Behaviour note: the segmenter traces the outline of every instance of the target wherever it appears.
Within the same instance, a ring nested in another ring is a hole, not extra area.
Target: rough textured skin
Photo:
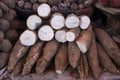
[[[20,40],[18,40],[13,48],[11,53],[10,54],[9,62],[7,67],[7,71],[10,72],[14,69],[17,63],[27,52],[29,48],[30,47],[24,46],[20,43]]]
[[[39,73],[43,73],[48,65],[49,65],[49,63],[53,57],[56,53],[58,49],[59,45],[59,44],[56,40],[52,40],[48,42],[47,43],[43,49],[43,54],[38,60],[36,66],[36,72]]]
[[[120,74],[119,69],[118,71],[115,65],[112,61],[111,59],[106,52],[98,42],[97,45],[98,56],[101,66],[102,66],[110,72],[114,74]]]
[[[108,54],[114,61],[119,67],[120,65],[120,50],[118,46],[115,42],[109,35],[109,34],[102,29],[98,28],[95,29],[95,34],[97,39],[105,50]]]
[[[45,60],[49,62],[55,54],[57,52],[59,45],[59,44],[56,40],[52,40],[48,42],[45,46],[43,50],[43,56],[42,56]]]
[[[80,76],[80,79],[83,80],[84,80],[85,73],[84,69],[83,56],[81,56],[79,60],[79,62],[77,68],[78,72]]]
[[[22,58],[20,61],[19,60],[15,67],[13,71],[12,71],[10,75],[13,76],[17,76],[21,74],[23,67],[23,66],[25,62],[25,58],[27,57]]]
[[[59,48],[57,54],[56,52],[55,61],[55,69],[57,73],[60,74],[62,74],[65,70],[68,65],[68,51],[67,47],[68,47],[66,43],[62,44],[61,44]],[[57,71],[61,71],[61,73],[58,73]]]
[[[74,68],[76,68],[78,64],[79,59],[81,55],[80,54],[80,50],[76,43],[74,42],[69,42],[68,45],[68,57],[70,65]]]
[[[39,74],[43,73],[49,64],[49,62],[47,62],[44,58],[40,57],[37,62],[36,67],[36,73],[40,73]]]
[[[89,74],[89,66],[86,54],[82,54],[83,58],[84,71],[84,75],[85,73],[84,78],[85,79],[87,79]]]
[[[88,53],[87,54],[89,64],[92,72],[94,76],[95,80],[99,80],[100,74],[100,70],[98,56],[97,49],[95,37],[94,33],[93,33],[91,42]]]
[[[38,41],[35,45],[31,47],[27,57],[22,71],[22,75],[27,75],[31,70],[33,66],[36,62],[42,52],[42,47],[43,49],[44,42],[42,42]]]

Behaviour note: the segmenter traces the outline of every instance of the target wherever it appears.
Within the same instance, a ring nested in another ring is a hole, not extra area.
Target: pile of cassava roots
[[[117,44],[107,32],[103,29],[99,28],[95,25],[93,23],[87,15],[83,15],[79,16],[73,13],[71,13],[66,16],[58,11],[53,12],[53,7],[55,7],[55,11],[57,6],[51,6],[53,2],[51,1],[55,1],[57,2],[53,4],[61,3],[61,0],[38,0],[39,3],[37,3],[37,0],[25,0],[18,0],[17,3],[18,6],[25,9],[30,7],[36,6],[35,10],[37,11],[37,14],[33,14],[28,17],[26,21],[26,27],[23,32],[18,33],[16,30],[20,27],[22,23],[18,20],[11,16],[15,16],[14,10],[11,9],[2,2],[0,2],[0,52],[1,50],[0,55],[8,54],[9,53],[11,55],[8,55],[9,58],[7,66],[7,74],[14,76],[20,75],[25,76],[29,74],[33,69],[36,73],[40,74],[44,73],[51,64],[54,64],[55,72],[60,75],[64,73],[68,67],[69,66],[70,66],[74,69],[78,69],[77,70],[76,74],[78,72],[81,80],[86,80],[90,73],[91,72],[94,77],[95,80],[99,80],[100,76],[102,72],[107,71],[111,73],[116,75],[120,75],[119,67],[120,65],[120,48]],[[77,0],[74,0],[66,0],[62,3],[58,5],[60,6],[68,6],[69,4],[70,9],[76,7],[71,4],[72,3]],[[12,44],[16,39],[16,42],[12,49]],[[78,6],[83,6],[82,3]],[[1,69],[5,66],[0,66]],[[32,5],[28,6],[28,4],[34,4]],[[84,1],[82,0],[78,0],[79,1]],[[88,1],[90,0],[85,0]],[[65,8],[67,7],[62,7]],[[19,37],[17,36],[20,35]]]
[[[57,74],[63,74],[66,69],[69,65],[73,68],[78,70],[81,79],[83,80],[87,78],[89,74],[89,71],[91,71],[95,79],[95,80],[99,80],[100,75],[103,70],[106,70],[114,74],[120,74],[120,73],[117,67],[120,66],[120,49],[119,47],[105,30],[95,27],[92,23],[89,17],[85,15],[78,16],[75,14],[68,14],[67,16],[63,16],[65,15],[58,12],[56,12],[51,14],[51,8],[49,4],[43,3],[38,6],[37,10],[37,14],[30,15],[27,19],[26,24],[27,29],[22,33],[17,41],[10,54],[9,62],[7,67],[7,71],[12,74],[15,75],[19,74],[24,75],[28,75],[31,71],[33,67],[37,73],[41,74],[42,73],[46,70],[46,68],[50,66],[52,60],[55,66],[55,70]]]

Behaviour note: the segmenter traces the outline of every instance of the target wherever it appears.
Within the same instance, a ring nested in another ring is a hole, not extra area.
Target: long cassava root
[[[38,41],[35,45],[31,47],[27,57],[26,60],[26,61],[23,68],[22,73],[22,75],[26,75],[27,74],[31,71],[32,67],[36,62],[42,51],[43,45],[44,47],[44,42],[40,41],[42,42]]]
[[[36,71],[37,73],[41,73],[44,72],[49,63],[53,57],[56,53],[58,49],[59,45],[59,44],[56,40],[52,40],[48,42],[47,43],[43,49],[43,54],[38,60],[36,66]]]
[[[101,44],[108,54],[114,61],[119,67],[120,65],[120,50],[118,46],[115,42],[109,35],[109,34],[102,29],[98,28],[95,29],[95,34],[98,40]]]
[[[65,43],[63,44],[61,44],[56,54],[55,59],[55,70],[57,74],[62,74],[65,70],[68,65],[68,55],[67,57],[68,53],[67,44]]]
[[[74,68],[76,68],[78,64],[80,56],[82,56],[80,54],[80,50],[76,43],[74,42],[69,42],[68,45],[68,57],[70,65]]]
[[[98,56],[96,43],[95,38],[95,36],[93,32],[92,33],[92,38],[89,50],[87,54],[89,64],[92,71],[93,75],[95,79],[95,80],[99,80],[100,74],[100,69]]]
[[[20,43],[20,40],[18,40],[12,50],[11,54],[10,55],[9,62],[7,70],[9,72],[13,71],[13,70],[17,63],[27,52],[29,48],[30,47],[25,46]]]
[[[98,57],[101,64],[101,66],[102,66],[110,72],[114,74],[120,74],[120,73],[119,69],[118,71],[115,65],[112,61],[111,59],[106,52],[99,43],[97,43]]]

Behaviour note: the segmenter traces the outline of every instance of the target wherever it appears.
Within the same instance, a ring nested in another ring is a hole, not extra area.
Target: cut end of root
[[[80,28],[83,29],[87,29],[89,27],[90,23],[90,18],[87,16],[81,16],[80,19],[81,20],[80,24]]]
[[[61,75],[62,73],[62,71],[60,70],[56,70],[56,73]]]
[[[40,39],[40,40],[44,41],[48,41],[52,40],[54,36],[54,32],[52,28],[48,25],[45,25],[41,27],[38,32],[38,36]]]
[[[39,27],[42,23],[42,19],[38,16],[36,15],[32,15],[28,17],[27,21],[26,25],[27,23],[27,27],[31,30],[34,30]]]
[[[67,28],[74,28],[79,26],[80,22],[79,18],[75,15],[73,14],[72,14],[68,15],[68,17],[66,19],[65,23]]]
[[[85,44],[81,43],[76,41],[76,45],[77,44],[79,48],[82,53],[86,53],[87,52],[87,48],[86,48]]]
[[[49,5],[45,3],[44,3],[40,5],[37,10],[39,16],[44,17],[44,18],[49,16],[51,12],[51,9]]]
[[[51,26],[55,29],[60,29],[64,27],[65,18],[64,18],[62,14],[58,13],[54,13],[52,17],[50,22]]]
[[[70,42],[74,41],[75,39],[75,34],[72,32],[67,32],[66,35],[66,40]]]
[[[66,38],[66,31],[62,30],[60,30],[55,33],[55,38],[58,42],[62,42],[63,43],[67,41]]]
[[[36,35],[33,31],[27,30],[25,31],[21,34],[20,39],[21,44],[26,46],[30,46],[34,45],[37,39],[37,36]]]

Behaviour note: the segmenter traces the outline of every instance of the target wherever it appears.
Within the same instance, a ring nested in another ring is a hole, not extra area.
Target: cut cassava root
[[[50,22],[51,26],[55,29],[60,29],[64,27],[65,25],[65,20],[64,16],[60,13],[54,13],[51,18]]]
[[[70,42],[71,42],[78,38],[81,30],[79,29],[81,28],[72,28],[74,29],[70,29],[66,34],[66,40]]]
[[[88,50],[90,45],[92,34],[92,29],[90,25],[89,28],[86,30],[82,31],[80,35],[76,41],[76,43],[80,49],[82,53],[86,53]]]
[[[80,25],[80,21],[78,17],[79,16],[77,16],[73,14],[69,14],[66,19],[65,24],[67,28],[74,28],[79,26]]]
[[[62,29],[55,32],[55,38],[58,42],[65,43],[67,41],[66,38],[66,31],[67,33],[66,29]]]
[[[36,29],[42,24],[42,20],[39,16],[35,15],[30,15],[32,16],[29,16],[26,23],[28,28],[31,30],[35,30]]]
[[[34,45],[37,40],[37,37],[35,32],[30,30],[26,30],[21,34],[20,39],[21,44],[26,46],[30,46]]]
[[[48,25],[45,25],[41,26],[41,27],[38,31],[38,36],[40,40],[44,41],[48,41],[52,40],[54,36],[54,32],[52,28],[50,28],[52,27]]]
[[[51,9],[49,5],[45,3],[44,3],[40,5],[37,10],[38,15],[43,18],[48,18],[49,17],[51,13]]]
[[[87,16],[79,16],[80,22],[80,28],[83,29],[87,29],[90,25],[90,18]]]

